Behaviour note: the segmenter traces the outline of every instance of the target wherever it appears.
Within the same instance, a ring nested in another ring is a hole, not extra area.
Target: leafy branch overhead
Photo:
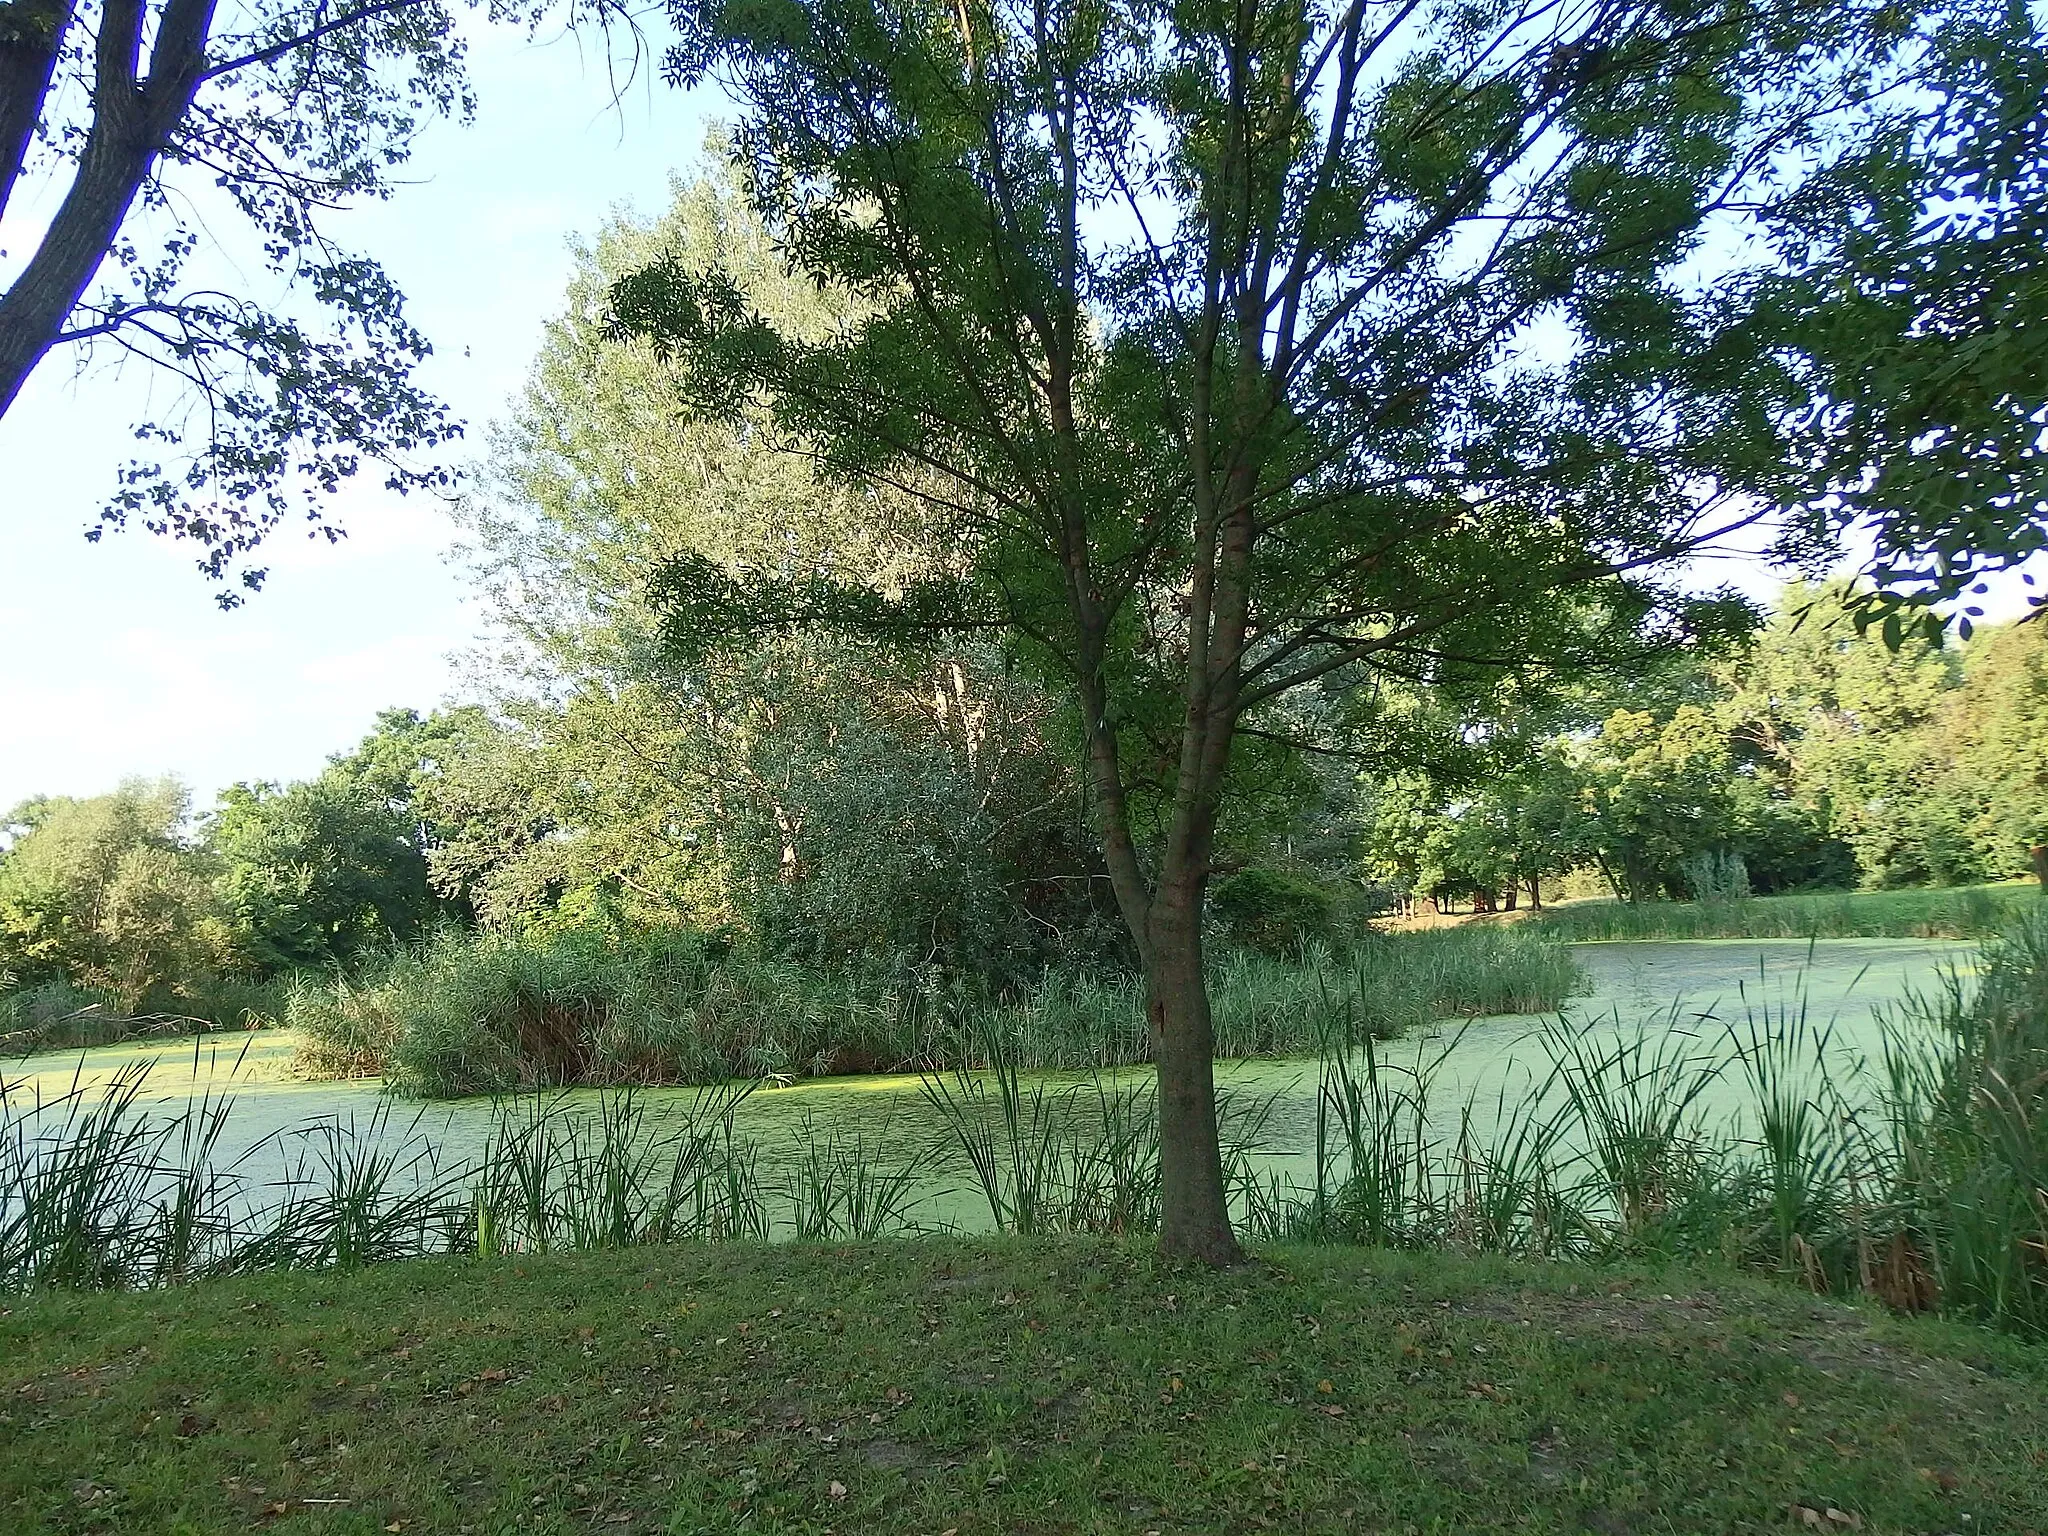
[[[265,0],[224,12],[210,0],[0,0],[0,235],[26,255],[0,295],[0,415],[13,406],[32,372],[59,353],[81,370],[96,360],[140,364],[175,386],[134,428],[142,453],[125,467],[92,536],[131,521],[198,545],[202,571],[254,589],[264,572],[246,562],[267,534],[298,512],[331,540],[341,533],[321,512],[324,499],[371,462],[398,492],[448,486],[450,473],[433,458],[462,428],[415,376],[432,348],[404,316],[403,296],[378,263],[336,247],[323,225],[349,202],[387,197],[421,129],[434,118],[466,119],[473,110],[457,13],[437,0]],[[612,31],[624,18],[610,0],[570,0],[561,16]],[[554,8],[492,2],[490,18],[534,26]],[[53,204],[56,212],[38,233],[28,210]]]
[[[679,655],[701,655],[750,637],[821,630],[850,631],[882,640],[911,640],[1003,628],[1007,622],[971,584],[939,578],[921,579],[889,591],[845,579],[828,570],[794,576],[759,566],[729,566],[693,551],[674,554],[647,575],[646,600],[661,613],[667,642]]]
[[[2048,337],[2039,318],[2048,311],[2048,61],[2024,11],[1987,30],[1951,18],[1930,28],[1922,64],[1937,88],[1920,92],[1926,110],[1901,129],[1864,177],[1822,183],[1788,227],[1790,246],[1802,267],[1771,284],[1770,305],[1791,322],[1796,371],[1804,392],[1791,446],[1811,478],[1794,534],[1824,552],[1845,528],[1859,529],[1872,544],[1871,584],[1856,600],[1859,624],[1876,622],[1894,650],[1915,617],[1933,617],[1933,634],[1944,626],[1933,606],[1956,605],[1959,631],[1969,637],[1986,575],[2012,570],[2048,546]]]

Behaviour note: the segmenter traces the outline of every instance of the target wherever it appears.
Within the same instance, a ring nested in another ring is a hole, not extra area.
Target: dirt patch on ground
[[[859,1443],[851,1449],[868,1465],[881,1470],[898,1470],[913,1474],[933,1470],[944,1465],[944,1458],[934,1455],[927,1446],[886,1438],[874,1438]]]

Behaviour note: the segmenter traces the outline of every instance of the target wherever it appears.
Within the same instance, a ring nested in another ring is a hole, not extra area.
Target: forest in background
[[[335,1071],[381,1067],[395,1026],[375,999],[396,979],[485,1015],[574,972],[588,1007],[658,1014],[730,989],[724,1011],[804,1017],[813,1048],[783,1055],[842,1069],[899,1063],[909,999],[964,987],[985,1000],[1088,992],[1094,1020],[1136,1010],[1129,949],[1090,827],[1077,721],[1014,643],[785,630],[706,657],[676,647],[662,620],[691,561],[786,576],[855,548],[881,585],[908,593],[954,558],[913,497],[877,513],[878,496],[819,479],[760,422],[675,419],[665,359],[602,321],[612,284],[663,252],[740,273],[752,302],[787,326],[824,332],[845,318],[845,304],[784,270],[754,219],[717,179],[681,183],[662,221],[612,223],[586,247],[523,398],[492,438],[485,482],[465,503],[468,563],[493,616],[475,702],[429,715],[388,711],[364,741],[300,784],[238,784],[202,810],[177,783],[131,784],[108,796],[34,799],[8,813],[0,862],[0,1034],[88,1016],[230,1023],[289,1011],[327,1022]],[[2027,872],[2030,846],[2048,838],[2048,628],[1979,628],[1967,643],[1865,630],[1844,587],[1794,583],[1769,615],[1736,616],[1695,643],[1648,643],[1630,666],[1536,666],[1303,695],[1280,732],[1241,741],[1208,904],[1216,963],[1361,942],[1368,917],[1423,900],[1491,908],[1598,885],[1629,902],[1979,881]],[[830,1038],[853,1000],[893,1015],[886,1048]],[[568,1026],[512,1025],[515,1054]]]

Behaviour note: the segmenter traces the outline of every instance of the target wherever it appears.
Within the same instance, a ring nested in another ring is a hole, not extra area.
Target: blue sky
[[[50,358],[0,425],[0,810],[35,792],[93,794],[130,775],[178,774],[206,804],[219,787],[239,779],[302,777],[358,738],[385,705],[432,706],[457,687],[449,656],[475,636],[478,618],[445,558],[453,530],[439,505],[358,485],[339,506],[351,537],[334,548],[289,530],[268,549],[266,590],[235,613],[219,613],[187,550],[134,531],[90,545],[82,536],[134,446],[127,433],[149,382],[138,375],[71,377],[67,359]],[[506,30],[478,34],[471,58],[480,107],[474,126],[430,129],[394,200],[349,212],[332,226],[341,241],[381,258],[408,294],[413,315],[437,346],[425,379],[469,421],[471,454],[481,452],[485,425],[523,381],[544,320],[557,309],[570,271],[569,242],[621,206],[652,213],[665,204],[669,171],[699,156],[706,102],[644,77],[616,110],[602,64],[568,40],[535,46]]]

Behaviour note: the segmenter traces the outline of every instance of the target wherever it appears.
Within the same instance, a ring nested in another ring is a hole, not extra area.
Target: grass
[[[153,1293],[45,1296],[0,1307],[0,1528],[21,1532],[620,1533],[856,1533],[1437,1532],[2040,1531],[2048,1515],[2048,1350],[1941,1323],[1907,1322],[1717,1274],[1657,1269],[1617,1272],[1357,1250],[1273,1248],[1247,1268],[1218,1274],[1163,1267],[1140,1246],[1067,1238],[768,1248],[690,1246],[394,1266],[348,1275],[269,1274]]]
[[[1795,894],[1712,902],[1652,902],[1586,901],[1548,909],[1523,924],[1567,942],[1606,940],[1674,940],[1720,938],[1975,938],[1987,936],[2043,901],[2037,882],[2013,883],[1969,887]]]
[[[299,983],[284,1013],[303,1038],[299,1065],[311,1077],[379,1076],[404,1097],[441,1098],[559,1084],[689,1084],[768,1075],[806,1076],[988,1065],[991,1037],[1025,1067],[1074,1070],[1134,1065],[1150,1059],[1139,980],[1127,974],[1062,969],[1008,994],[988,995],[967,979],[924,972],[865,977],[834,976],[758,955],[715,952],[687,933],[649,934],[627,943],[576,933],[529,942],[491,934],[447,933],[394,955],[366,979]],[[1212,965],[1211,984],[1219,1053],[1227,1058],[1310,1054],[1340,1019],[1387,1037],[1442,1016],[1555,1009],[1580,985],[1581,976],[1562,942],[1531,930],[1476,928],[1404,936],[1366,935],[1339,953],[1316,947],[1292,959],[1228,949]]]

